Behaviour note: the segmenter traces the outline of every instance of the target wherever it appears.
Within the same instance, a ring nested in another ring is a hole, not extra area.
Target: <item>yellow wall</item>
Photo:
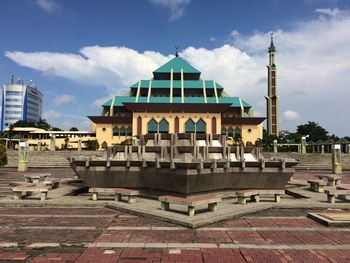
[[[241,127],[242,132],[242,136],[244,144],[249,141],[253,143],[253,145],[258,138],[262,139],[263,137],[263,125],[262,123],[258,125],[242,125],[242,129]],[[251,129],[251,130],[249,133],[248,130]]]
[[[212,127],[212,119],[215,115],[217,121],[217,125],[216,130],[219,135],[221,132],[221,113],[148,113],[146,112],[142,113],[134,113],[132,121],[132,128],[133,136],[137,135],[137,120],[140,115],[142,119],[142,134],[147,134],[147,124],[153,117],[158,123],[164,118],[168,121],[169,125],[169,133],[175,133],[175,120],[176,115],[179,119],[179,132],[184,134],[185,130],[185,123],[188,119],[192,118],[193,121],[196,122],[201,118],[206,122],[206,129],[207,133],[211,133]],[[109,146],[120,143],[133,137],[129,136],[113,136],[113,127],[117,124],[96,124],[96,137],[101,146],[105,140]],[[262,139],[263,133],[263,125],[262,123],[258,125],[232,125],[232,129],[237,127],[241,129],[243,141],[246,145],[247,140],[254,144],[258,138]],[[122,124],[117,126],[123,126]],[[248,131],[250,128],[250,132]]]
[[[185,123],[188,119],[192,118],[193,121],[196,122],[201,118],[206,122],[206,129],[207,133],[211,133],[212,129],[212,119],[215,115],[217,121],[217,125],[216,130],[219,134],[221,130],[221,113],[148,113],[133,113],[133,135],[137,135],[137,120],[140,115],[142,119],[142,134],[147,134],[147,125],[149,121],[153,118],[159,123],[164,117],[169,123],[169,133],[175,133],[175,120],[176,115],[179,119],[179,133],[185,133]]]
[[[108,145],[108,146],[112,146],[112,144],[118,144],[126,140],[127,139],[132,138],[132,136],[113,136],[113,128],[117,124],[96,124],[96,137],[100,145],[105,141]],[[124,126],[122,125],[117,125],[118,126]],[[105,130],[102,129],[105,128]]]
[[[245,145],[248,141],[254,144],[257,139],[262,139],[263,137],[263,123],[262,123],[258,125],[250,125],[246,124],[240,125],[234,125],[230,126],[226,125],[224,127],[228,128],[232,127],[233,128],[237,128],[241,129],[241,134],[243,142]],[[249,130],[250,128],[250,132]]]

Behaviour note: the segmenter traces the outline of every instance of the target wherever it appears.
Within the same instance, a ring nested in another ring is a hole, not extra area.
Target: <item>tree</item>
[[[108,145],[107,145],[106,141],[103,141],[101,145],[101,149],[102,148],[106,150],[108,149]]]
[[[68,130],[71,131],[79,131],[79,129],[75,127],[72,127]]]
[[[54,131],[61,131],[63,130],[57,127],[53,127],[49,130]]]
[[[67,150],[68,148],[69,141],[69,137],[67,135],[64,140],[65,144],[64,142],[64,149]]]
[[[7,164],[7,159],[8,161],[7,157],[6,152],[6,147],[4,145],[0,144],[0,166],[3,166]]]
[[[40,120],[36,123],[36,127],[42,129],[46,130],[47,131],[51,129],[51,125],[48,123],[47,122],[45,119],[38,119]]]
[[[36,124],[34,122],[26,120],[19,120],[13,124],[15,128],[16,127],[36,127]]]
[[[84,143],[86,147],[87,151],[88,150],[94,151],[99,149],[99,144],[97,140],[87,140],[89,141],[85,141]]]
[[[305,136],[309,135],[309,140],[316,142],[316,141],[321,140],[326,141],[328,138],[328,131],[327,131],[317,123],[315,122],[310,121],[306,124],[297,126],[297,133],[301,136]]]

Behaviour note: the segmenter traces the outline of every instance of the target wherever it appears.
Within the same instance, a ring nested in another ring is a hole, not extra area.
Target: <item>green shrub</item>
[[[247,141],[246,144],[246,146],[253,146],[253,143],[251,141]]]
[[[0,166],[2,166],[6,165],[8,160],[7,161],[6,148],[4,145],[0,144]]]
[[[108,146],[106,142],[107,141],[103,141],[101,145],[101,148],[107,150],[108,148]]]
[[[98,140],[87,140],[89,141],[85,141],[84,143],[86,147],[86,150],[89,150],[94,151],[99,149],[99,145]]]

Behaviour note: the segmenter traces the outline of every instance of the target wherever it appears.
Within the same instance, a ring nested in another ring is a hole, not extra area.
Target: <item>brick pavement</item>
[[[347,262],[350,257],[350,230],[337,228],[332,230],[306,217],[300,211],[296,217],[287,212],[269,211],[253,215],[221,222],[194,230],[147,218],[125,214],[104,208],[6,208],[2,207],[0,213],[0,262],[179,262]],[[27,217],[14,218],[12,215],[21,213]],[[92,228],[85,230],[73,229],[84,226]],[[44,229],[57,226],[62,228],[56,229]],[[104,216],[100,218],[94,217],[98,213]],[[44,213],[48,217],[41,217]],[[6,244],[12,247],[5,248]]]
[[[298,209],[272,209],[235,219],[227,220],[193,230],[169,223],[145,217],[126,214],[118,211],[100,207],[59,207],[48,204],[47,207],[0,207],[0,262],[349,262],[350,254],[350,229],[334,228],[328,228],[306,217],[308,210]],[[24,179],[16,173],[7,173],[0,176],[1,183],[5,186],[10,181]],[[313,174],[302,172],[297,172],[296,179],[309,179]],[[7,193],[5,188],[0,188],[0,196]],[[350,181],[350,175],[345,175],[345,182]]]

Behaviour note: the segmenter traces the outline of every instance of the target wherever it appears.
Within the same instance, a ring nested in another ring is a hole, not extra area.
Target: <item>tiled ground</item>
[[[131,215],[102,207],[86,207],[82,206],[66,208],[53,206],[45,207],[0,207],[0,262],[350,262],[350,228],[328,228],[306,217],[308,210],[298,209],[290,209],[268,210],[240,218],[223,221],[194,230],[144,217]],[[7,187],[9,181],[20,180],[24,178],[15,173],[0,174],[0,180],[5,188],[0,188],[0,192],[6,195],[7,191],[1,191]],[[308,173],[297,173],[295,179],[308,179],[315,175]]]
[[[133,262],[349,262],[350,254],[350,229],[343,229],[339,228],[331,229],[305,217],[305,211],[293,216],[293,210],[282,212],[283,216],[278,216],[280,211],[268,211],[236,219],[229,220],[193,230],[154,220],[126,214],[117,211],[101,208],[12,208],[0,208],[0,244],[3,248],[7,244],[12,243],[12,247],[0,249],[0,262]]]

